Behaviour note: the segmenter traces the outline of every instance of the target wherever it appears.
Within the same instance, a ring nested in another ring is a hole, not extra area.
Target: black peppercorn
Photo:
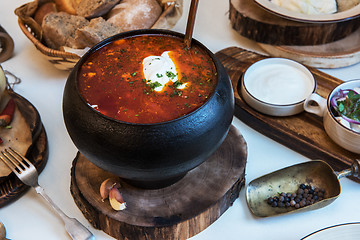
[[[273,207],[280,207],[278,208],[290,207],[301,208],[315,203],[323,199],[325,194],[325,190],[323,189],[316,188],[312,188],[312,186],[308,184],[300,184],[298,189],[293,193],[278,192],[278,196],[269,197],[266,202]]]

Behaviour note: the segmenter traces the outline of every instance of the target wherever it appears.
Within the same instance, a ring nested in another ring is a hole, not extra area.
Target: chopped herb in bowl
[[[331,100],[330,104],[333,110],[333,113],[340,123],[349,128],[357,132],[360,132],[360,87],[358,88],[341,90],[334,95]]]

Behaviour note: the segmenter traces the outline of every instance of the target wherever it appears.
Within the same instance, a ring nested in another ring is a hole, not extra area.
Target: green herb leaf
[[[343,103],[340,103],[338,106],[338,110],[341,112],[343,112],[345,108]]]
[[[175,81],[173,84],[174,88],[176,88],[180,87],[183,83],[179,80]]]
[[[157,82],[151,83],[149,83],[149,88],[150,86],[151,91],[154,91],[155,88],[162,86],[162,84],[156,81]]]
[[[176,74],[170,71],[167,71],[166,74],[166,76],[172,79],[174,79],[176,76]]]
[[[338,109],[337,109],[339,113],[351,119],[358,121],[360,120],[360,94],[357,94],[353,91],[351,90],[347,93],[346,98],[346,99],[341,101],[337,101],[338,107]]]

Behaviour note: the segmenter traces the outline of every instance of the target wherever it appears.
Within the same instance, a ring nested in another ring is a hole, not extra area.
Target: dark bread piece
[[[120,0],[81,0],[79,4],[76,8],[76,14],[87,18],[93,18],[102,16],[109,12],[114,6],[120,2]]]
[[[73,44],[73,39],[75,36],[76,29],[81,28],[89,24],[89,21],[83,17],[79,16],[72,15],[64,12],[59,12],[55,13],[50,13],[46,15],[44,19],[42,24],[43,38],[47,46],[53,49],[58,49],[62,46],[74,47]]]
[[[138,29],[147,29],[152,27],[162,13],[162,9],[159,3],[155,0],[123,0],[111,10],[107,16],[107,21],[122,28],[123,31],[128,31]]]
[[[88,25],[80,29],[76,30],[74,42],[75,48],[82,49],[86,47],[91,47],[98,43],[99,42],[109,37],[119,33],[122,32],[120,28],[110,23],[105,21],[102,17],[100,17],[92,19]]]
[[[42,23],[45,16],[49,13],[53,12],[57,12],[56,4],[53,2],[49,2],[45,3],[39,7],[38,8],[35,13],[33,19],[41,26]]]
[[[58,11],[62,11],[73,15],[76,15],[76,8],[80,1],[81,0],[54,0],[55,3],[58,10]]]

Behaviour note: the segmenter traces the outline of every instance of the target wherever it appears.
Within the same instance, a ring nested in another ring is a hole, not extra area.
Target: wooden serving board
[[[17,106],[23,115],[30,127],[33,142],[28,151],[26,155],[29,161],[31,161],[37,169],[39,173],[43,170],[47,162],[48,156],[48,147],[47,136],[44,128],[41,121],[40,116],[36,108],[27,100],[14,92],[9,92],[10,96],[15,100]],[[0,208],[8,204],[22,196],[29,188],[29,186],[25,185],[18,179],[14,173],[10,173],[10,175],[0,178]]]
[[[214,154],[202,164],[186,174],[186,176],[174,184],[165,188],[152,190],[135,188],[120,180],[122,186],[120,190],[127,205],[126,209],[122,211],[116,211],[111,208],[108,200],[102,201],[99,192],[101,182],[110,177],[116,178],[118,177],[97,167],[80,154],[74,159],[71,174],[71,192],[75,202],[84,215],[94,227],[101,230],[117,239],[154,239],[158,240],[185,239],[192,237],[203,230],[219,218],[233,203],[238,197],[241,188],[245,181],[245,170],[247,155],[247,146],[243,137],[235,127],[231,126],[229,133],[224,142]]]
[[[289,117],[274,117],[263,114],[255,110],[243,101],[240,95],[240,79],[244,71],[252,64],[267,57],[236,47],[232,47],[221,50],[215,54],[224,66],[231,79],[235,96],[235,116],[248,125],[261,133],[278,142],[311,159],[320,159],[325,161],[331,165],[336,172],[350,167],[354,159],[360,158],[360,155],[348,151],[335,144],[326,133],[323,127],[322,118],[310,113],[305,112]],[[317,83],[317,93],[323,97],[327,97],[331,90],[343,82],[312,67],[308,67],[314,76]]]
[[[318,45],[336,41],[349,35],[359,28],[360,18],[346,21],[331,23],[306,23],[289,20],[268,12],[262,8],[252,0],[230,0],[230,7],[229,16],[232,27],[236,31],[241,35],[257,42],[273,45]]]

